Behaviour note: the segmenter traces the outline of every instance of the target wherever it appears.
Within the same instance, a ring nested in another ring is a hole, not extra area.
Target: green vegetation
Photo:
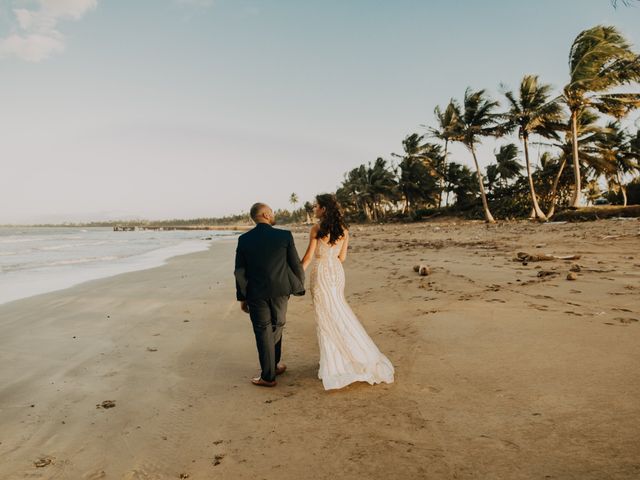
[[[383,158],[350,170],[336,192],[351,220],[417,219],[436,214],[452,214],[494,222],[494,215],[499,218],[528,217],[542,221],[552,217],[558,207],[579,208],[585,195],[588,205],[606,198],[613,203],[624,205],[631,202],[627,190],[636,183],[640,168],[640,132],[624,130],[622,120],[640,106],[640,93],[629,92],[640,83],[640,58],[614,26],[597,26],[579,33],[571,47],[569,58],[569,81],[560,93],[554,95],[552,86],[541,82],[537,75],[525,75],[515,92],[503,87],[504,104],[490,97],[484,89],[477,90],[467,89],[461,102],[451,99],[445,108],[435,107],[435,126],[427,127],[427,135],[409,134],[402,142],[404,152],[396,156],[400,162],[395,166]],[[495,161],[482,170],[479,165],[477,147],[485,136],[506,140],[495,154]],[[473,172],[463,164],[450,161],[449,147],[454,142],[465,146],[473,161]],[[530,156],[531,143],[545,150],[535,167]],[[512,140],[515,134],[520,144],[520,149]]]

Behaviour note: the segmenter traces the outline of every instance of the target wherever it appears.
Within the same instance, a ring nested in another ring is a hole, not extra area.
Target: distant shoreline
[[[0,228],[112,228],[115,230],[116,228],[146,230],[201,230],[205,231],[210,230],[245,230],[253,227],[250,225],[175,225],[153,224],[126,224],[110,223],[108,224],[10,224],[0,225]]]
[[[0,224],[0,228],[108,228],[125,227],[124,230],[134,229],[145,230],[200,230],[204,231],[227,230],[247,230],[253,228],[253,224],[228,223],[224,224],[194,224],[187,220],[151,221],[139,221],[72,223],[50,224]],[[567,221],[571,222],[594,221],[600,219],[615,217],[635,217],[640,218],[640,205],[603,205],[601,206],[587,206],[576,209],[566,208],[562,209],[555,214],[553,221]],[[392,225],[401,224],[428,223],[432,221],[442,222],[453,221],[468,221],[481,220],[481,218],[466,216],[461,212],[456,212],[446,208],[436,210],[431,214],[421,218],[383,219],[376,221],[364,221],[352,220],[348,223],[355,225],[386,224]],[[303,222],[292,222],[288,223],[278,223],[279,226],[287,225],[290,229],[297,229],[308,225]],[[498,221],[509,222],[515,220],[529,220],[525,218],[501,219]]]
[[[200,230],[205,231],[216,231],[227,230],[231,231],[242,230],[246,230],[252,228],[252,226],[246,225],[222,226],[189,225],[177,226],[153,225],[129,226],[131,225],[113,225],[113,230],[118,231],[152,230],[166,231],[169,230],[179,230],[196,231]]]

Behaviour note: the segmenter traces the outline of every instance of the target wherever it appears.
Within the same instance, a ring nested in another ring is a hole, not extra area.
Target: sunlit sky
[[[402,138],[413,132],[423,133],[422,124],[433,123],[433,108],[452,97],[461,98],[466,87],[486,88],[498,99],[500,82],[515,87],[524,74],[535,73],[559,89],[568,77],[567,57],[571,42],[580,31],[600,23],[615,25],[640,49],[640,7],[612,7],[608,0],[437,0],[323,0],[0,0],[0,224],[142,218],[154,219],[217,216],[245,211],[258,199],[284,209],[293,191],[304,201],[321,192],[334,191],[347,170],[381,156],[392,160],[391,152],[400,152]],[[483,166],[493,159],[494,143],[487,142],[479,152]],[[455,148],[451,159],[472,166],[471,159],[463,148]]]

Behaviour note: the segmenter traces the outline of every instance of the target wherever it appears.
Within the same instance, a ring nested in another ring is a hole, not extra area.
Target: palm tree
[[[386,160],[378,157],[373,164],[363,165],[353,169],[347,173],[341,187],[336,192],[342,202],[349,206],[355,207],[356,211],[362,213],[369,221],[378,219],[382,214],[382,203],[389,203],[394,200],[397,185],[394,172],[388,169]]]
[[[587,182],[587,204],[594,204],[595,200],[596,200],[602,196],[602,192],[598,183],[597,179],[592,179]]]
[[[474,174],[467,166],[452,162],[448,164],[447,175],[447,194],[450,192],[454,193],[456,200],[456,205],[460,207],[464,207],[477,197],[478,187],[477,179],[474,179]]]
[[[551,85],[545,84],[540,84],[536,75],[525,75],[521,82],[518,97],[511,91],[504,92],[510,108],[504,115],[506,121],[505,126],[508,130],[517,129],[519,137],[523,142],[527,175],[534,216],[541,220],[548,220],[539,205],[535,191],[529,154],[529,138],[533,133],[549,139],[559,139],[557,130],[562,120],[562,109],[556,98],[550,101]]]
[[[469,169],[455,162],[450,162],[447,167],[445,178],[445,195],[446,193],[445,204],[448,205],[449,203],[449,194],[455,191],[455,190],[461,183],[462,178],[465,176],[465,171],[464,173],[462,168]]]
[[[382,216],[382,204],[393,202],[397,187],[397,183],[394,172],[389,169],[387,161],[382,158],[378,157],[374,163],[368,165],[367,172],[367,184],[370,195],[372,206],[373,219],[376,220]]]
[[[490,99],[486,94],[484,89],[475,91],[468,88],[465,92],[463,104],[463,111],[460,120],[460,135],[453,140],[463,143],[472,154],[476,170],[476,174],[486,222],[489,223],[496,223],[489,209],[483,182],[483,178],[477,158],[476,151],[476,146],[484,136],[496,136],[502,131],[497,124],[497,116],[494,110],[498,107],[499,103]]]
[[[593,108],[603,113],[620,118],[640,105],[640,93],[610,93],[611,89],[640,80],[640,59],[631,49],[630,45],[615,27],[599,25],[580,33],[573,42],[569,56],[570,80],[564,89],[563,99],[570,111],[571,115],[573,158],[575,189],[571,204],[575,208],[579,207],[581,198],[580,162],[578,146],[577,121],[578,115],[586,109]]]
[[[425,160],[426,159],[423,153],[423,146],[421,142],[425,137],[416,133],[408,135],[402,142],[403,148],[403,154],[392,153],[392,156],[403,159],[409,159],[419,161]]]
[[[448,146],[450,142],[455,141],[459,138],[461,133],[460,128],[460,118],[461,116],[460,107],[454,99],[451,98],[444,111],[438,106],[435,107],[434,112],[438,123],[438,127],[429,129],[430,135],[444,142],[444,154],[442,164],[440,171],[440,193],[438,196],[438,207],[441,207],[442,193],[445,188],[445,183],[446,171],[448,163]]]
[[[446,173],[446,167],[445,169],[446,160],[445,156],[440,145],[433,143],[427,142],[422,145],[421,154],[423,162],[433,176],[438,177],[442,184]]]
[[[421,202],[434,202],[434,194],[437,190],[435,183],[437,179],[442,182],[444,176],[443,165],[443,157],[440,146],[430,143],[422,143],[424,136],[414,133],[403,139],[403,154],[391,154],[401,159],[399,164],[400,172],[398,180],[398,185],[405,200],[404,213],[410,214],[415,204]],[[442,188],[438,193],[438,203],[442,193]]]
[[[594,144],[605,129],[597,124],[598,117],[593,111],[585,109],[578,113],[575,124],[576,124],[577,142],[580,157],[587,165],[595,165],[600,161],[597,156],[597,149]],[[559,167],[555,176],[549,199],[549,208],[546,214],[547,218],[551,218],[555,212],[557,189],[565,168],[569,164],[573,168],[574,164],[573,159],[573,131],[572,120],[560,127],[559,132],[562,138],[559,142],[553,142],[549,145],[559,148],[561,152],[559,159]],[[584,172],[581,168],[578,174],[582,177]]]
[[[522,166],[517,160],[518,154],[518,149],[516,145],[512,143],[501,146],[499,150],[495,155],[496,161],[496,171],[497,177],[499,177],[503,186],[507,184],[511,180],[518,177],[521,174]]]
[[[306,224],[311,224],[312,222],[311,217],[311,213],[313,213],[313,204],[310,203],[312,202],[306,201],[303,206],[304,209],[306,214]]]
[[[366,165],[361,165],[346,173],[343,181],[341,187],[337,190],[336,194],[343,205],[348,208],[352,208],[355,212],[364,214],[367,220],[371,220],[370,211],[368,207],[369,203],[369,195],[366,184]]]
[[[615,190],[619,190],[623,197],[623,206],[627,206],[627,199],[626,188],[623,182],[623,177],[628,174],[637,173],[640,169],[640,152],[634,151],[633,144],[633,137],[622,128],[619,122],[609,122],[606,127],[606,131],[599,135],[596,144],[599,151],[599,155],[602,159],[601,168],[597,169],[597,173],[602,173],[606,178],[610,186]]]
[[[540,197],[541,203],[553,206],[549,209],[553,214],[552,210],[557,194],[558,187],[564,187],[567,183],[567,173],[570,173],[564,169],[566,162],[566,158],[562,155],[554,155],[549,151],[545,151],[540,157],[539,163],[534,174],[534,181],[538,186],[536,190],[537,195]],[[547,218],[550,218],[549,212],[547,212]],[[561,176],[563,181],[563,185],[561,185]]]
[[[289,198],[289,203],[291,203],[293,207],[292,217],[295,215],[296,207],[299,201],[299,198],[297,194],[292,192]]]
[[[487,189],[489,193],[493,193],[499,177],[498,170],[498,164],[493,163],[486,166],[485,173],[486,183]]]

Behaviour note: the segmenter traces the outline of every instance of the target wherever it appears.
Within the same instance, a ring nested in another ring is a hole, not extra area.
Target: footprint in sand
[[[619,323],[609,322],[603,322],[605,325],[625,327],[630,325],[630,324],[639,322],[639,320],[634,318],[624,318],[618,317],[613,320],[618,322]]]
[[[82,476],[82,480],[100,480],[108,477],[104,470],[99,470],[97,471],[90,472]]]
[[[390,331],[401,337],[406,337],[406,335],[398,329],[396,328],[392,328],[388,330]]]
[[[635,318],[626,318],[618,317],[613,320],[616,320],[622,324],[628,325],[630,324],[639,322],[639,320]]]
[[[542,311],[548,311],[548,307],[545,305],[540,305],[529,303],[527,305],[532,308]]]
[[[50,465],[55,463],[55,457],[49,456],[44,456],[46,457],[42,457],[37,460],[32,463],[34,463],[35,467],[40,468],[46,467]]]
[[[491,442],[496,446],[505,449],[520,450],[520,446],[517,444],[508,440],[501,439],[488,436],[483,434],[477,438],[480,439]]]
[[[127,473],[123,476],[123,480],[150,480],[158,477],[156,477],[149,474],[143,470],[136,469]]]

